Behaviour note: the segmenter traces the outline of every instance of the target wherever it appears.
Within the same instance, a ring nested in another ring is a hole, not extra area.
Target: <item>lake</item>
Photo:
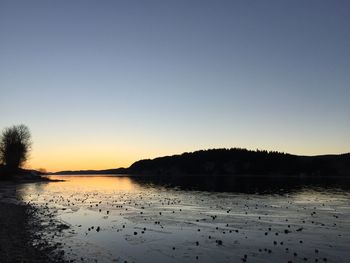
[[[246,262],[303,262],[307,260],[314,262],[349,262],[350,254],[350,198],[349,181],[329,179],[316,180],[295,178],[286,179],[245,177],[237,179],[222,177],[211,178],[203,177],[180,178],[169,182],[159,179],[145,179],[134,177],[99,176],[49,176],[53,179],[66,180],[61,182],[23,184],[17,189],[18,198],[41,209],[46,217],[48,226],[43,234],[48,239],[62,244],[66,258],[82,262]],[[62,225],[59,231],[49,226],[53,223]]]

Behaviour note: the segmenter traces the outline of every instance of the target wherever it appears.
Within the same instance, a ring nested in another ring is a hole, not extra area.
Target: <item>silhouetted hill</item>
[[[307,176],[314,175],[318,176],[323,175],[334,175],[343,176],[350,175],[350,154],[313,156],[301,156],[272,151],[253,151],[245,149],[235,148],[229,149],[217,149],[203,150],[175,155],[137,161],[128,168],[123,168],[103,170],[62,171],[52,174],[78,175],[79,174],[117,174],[150,175],[155,176],[162,175],[166,176],[189,175],[272,175],[300,175]]]
[[[258,151],[252,151],[244,149],[234,148],[230,149],[220,149],[204,150],[178,155],[162,157],[151,160],[142,160],[134,163],[127,169],[129,174],[166,175],[242,175],[246,174],[255,175],[350,175],[350,154],[314,156],[300,156],[278,152]]]

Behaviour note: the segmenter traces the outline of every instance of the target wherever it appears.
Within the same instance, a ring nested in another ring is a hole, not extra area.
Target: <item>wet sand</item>
[[[48,240],[42,236],[42,232],[45,227],[43,213],[32,206],[21,202],[17,200],[16,191],[17,186],[16,184],[0,182],[0,262],[6,263],[9,262],[27,262],[42,263],[65,262],[63,252],[58,244]],[[51,225],[51,229],[56,228],[56,225],[52,219]],[[46,221],[50,220],[47,214],[46,216]]]

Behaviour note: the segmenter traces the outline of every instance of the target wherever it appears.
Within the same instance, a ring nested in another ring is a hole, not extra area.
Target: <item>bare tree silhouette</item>
[[[15,125],[11,127],[4,129],[0,137],[0,162],[11,171],[14,171],[20,167],[25,163],[28,158],[31,147],[31,135],[29,130],[27,126],[22,124],[20,125]]]

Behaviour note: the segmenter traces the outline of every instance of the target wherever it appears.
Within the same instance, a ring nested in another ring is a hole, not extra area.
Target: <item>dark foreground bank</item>
[[[3,195],[0,198],[0,262],[33,262],[37,263],[46,262],[65,262],[63,252],[60,250],[59,245],[52,242],[50,243],[43,238],[40,233],[41,233],[44,227],[44,219],[39,216],[39,211],[30,205],[16,202],[9,202],[9,200],[13,200],[15,197],[8,194],[5,199]]]

